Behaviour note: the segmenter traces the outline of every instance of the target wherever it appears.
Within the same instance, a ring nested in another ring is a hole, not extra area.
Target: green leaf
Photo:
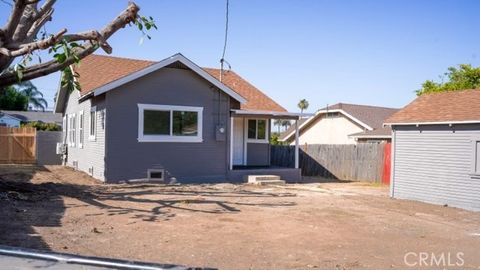
[[[21,81],[23,77],[23,73],[22,69],[18,69],[16,72],[16,74],[18,81]]]
[[[60,54],[56,54],[56,56],[54,56],[56,59],[58,63],[64,63],[67,58],[66,54],[64,53]]]

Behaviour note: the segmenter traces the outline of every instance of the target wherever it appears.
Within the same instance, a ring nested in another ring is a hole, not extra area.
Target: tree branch
[[[28,3],[24,0],[16,0],[11,14],[9,18],[5,27],[4,28],[6,39],[8,39],[3,42],[6,42],[11,39],[12,36],[19,23],[25,9]]]
[[[97,38],[103,38],[92,41],[88,41],[83,47],[85,48],[76,48],[74,51],[74,55],[70,55],[66,60],[60,63],[55,60],[53,60],[40,64],[33,65],[22,70],[23,75],[21,80],[30,80],[58,71],[62,70],[75,63],[78,59],[82,59],[93,52],[97,49],[97,41],[100,46],[102,39],[107,46],[105,41],[115,33],[115,32],[124,27],[131,22],[135,21],[138,15],[139,8],[135,3],[130,2],[126,10],[121,13],[112,21],[108,24],[99,32]],[[0,88],[17,82],[17,74],[12,70],[0,75]],[[75,35],[71,35],[70,38],[74,39],[76,38],[87,37],[86,31]],[[90,31],[91,36],[93,31]]]
[[[52,8],[47,11],[32,24],[26,35],[25,40],[28,42],[33,41],[36,36],[41,28],[46,22],[51,21],[54,10],[53,8]]]
[[[39,19],[39,18],[43,16],[50,10],[51,10],[56,1],[57,0],[47,0],[42,6],[37,13],[34,19],[35,21]]]
[[[39,50],[48,48],[56,44],[62,37],[67,31],[66,29],[62,29],[62,30],[48,38],[34,42],[22,45],[16,50],[12,51],[6,48],[0,48],[0,54],[4,54],[6,56],[11,57],[15,57],[23,55],[30,53],[35,50]]]

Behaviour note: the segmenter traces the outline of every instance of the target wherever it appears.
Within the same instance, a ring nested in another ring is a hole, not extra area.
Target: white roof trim
[[[390,138],[393,136],[389,135],[348,135],[349,137],[358,138]]]
[[[245,103],[246,99],[225,85],[205,71],[183,55],[178,53],[157,63],[151,65],[143,69],[133,73],[114,81],[104,85],[94,90],[94,96],[98,96],[127,83],[171,64],[178,61],[185,65],[189,68],[208,81],[223,91],[227,94],[241,103]]]
[[[328,113],[337,112],[338,112],[344,115],[348,118],[349,118],[356,123],[368,130],[373,130],[373,128],[356,118],[341,109],[333,109],[329,110],[320,110],[316,112],[314,116],[310,117],[309,119],[299,126],[299,130],[300,130],[309,123],[315,119],[320,115]],[[290,133],[284,138],[280,141],[286,141],[292,136],[296,133],[293,131]]]
[[[268,115],[274,117],[283,117],[281,116],[290,117],[299,118],[303,116],[313,116],[311,115],[299,113],[289,112],[268,111],[258,111],[234,109],[230,111],[237,115]]]
[[[449,121],[429,122],[417,122],[397,123],[384,123],[383,126],[401,126],[412,125],[416,126],[423,125],[443,125],[462,124],[480,124],[480,120],[466,120],[464,121]]]

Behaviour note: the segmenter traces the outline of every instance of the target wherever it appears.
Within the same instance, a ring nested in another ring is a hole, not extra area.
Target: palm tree
[[[291,126],[291,122],[288,120],[281,120],[281,124],[285,129],[286,130]]]
[[[48,103],[47,102],[43,97],[43,93],[36,88],[30,81],[25,81],[18,84],[17,85],[17,91],[24,95],[28,98],[28,102],[33,108],[40,109],[43,111],[48,107]]]
[[[278,127],[278,134],[280,134],[280,129],[282,125],[282,121],[284,120],[281,119],[275,119],[274,121],[274,125]]]
[[[301,99],[303,100],[300,100],[297,106],[300,108],[301,112],[302,115],[303,113],[303,111],[307,109],[308,109],[309,105],[309,102],[305,99]]]

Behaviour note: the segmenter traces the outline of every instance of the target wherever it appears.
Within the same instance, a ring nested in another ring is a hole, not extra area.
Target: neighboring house
[[[18,111],[0,110],[0,126],[20,127],[21,123],[36,122],[50,123],[54,123],[60,125],[62,124],[62,115],[58,113],[38,111]]]
[[[480,205],[480,90],[465,90],[422,95],[390,118],[385,123],[393,128],[392,152],[391,197],[396,198],[417,200],[435,204],[446,205],[479,211]]]
[[[0,126],[7,127],[19,127],[21,123],[21,119],[17,118],[13,116],[0,111]]]
[[[377,142],[390,141],[391,137],[391,128],[383,126],[383,121],[394,113],[398,111],[398,109],[373,106],[339,103],[319,110],[311,118],[302,118],[299,122],[300,133],[299,140],[299,144],[355,144],[359,142]],[[280,140],[292,144],[294,143],[295,133],[295,126],[293,125],[281,135]]]
[[[86,57],[77,68],[81,90],[68,93],[66,89],[60,89],[55,108],[55,112],[64,114],[65,132],[64,140],[67,145],[66,165],[76,168],[106,182],[116,182],[135,179],[175,179],[190,182],[241,180],[244,175],[249,173],[252,166],[265,168],[260,174],[271,174],[270,161],[270,123],[272,118],[298,119],[298,115],[289,113],[266,95],[232,71],[223,72],[222,82],[219,81],[220,71],[216,69],[202,69],[181,54],[176,55],[158,62],[94,55]],[[294,181],[300,178],[300,169],[286,169],[275,173]]]

